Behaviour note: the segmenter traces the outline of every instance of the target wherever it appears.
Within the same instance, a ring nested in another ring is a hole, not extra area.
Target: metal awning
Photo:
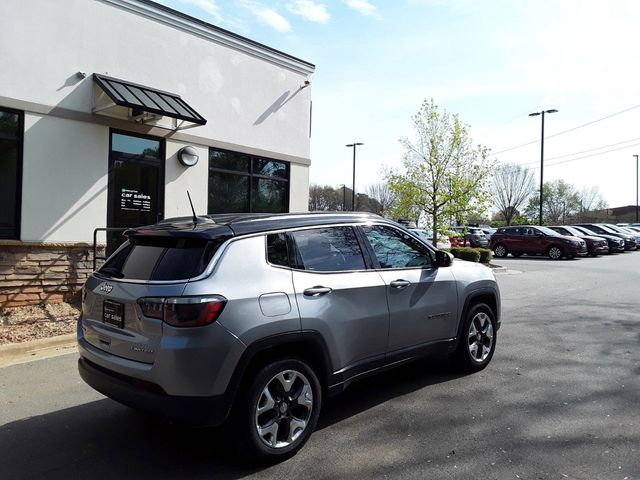
[[[140,85],[130,82],[94,73],[94,99],[93,112],[120,118],[127,118],[137,123],[152,124],[156,126],[177,130],[205,125],[207,121],[183,100],[179,95]]]

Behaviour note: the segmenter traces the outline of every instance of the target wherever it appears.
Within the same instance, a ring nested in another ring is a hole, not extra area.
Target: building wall
[[[309,136],[311,88],[305,83],[316,68],[309,63],[177,13],[146,0],[16,0],[0,14],[0,54],[5,68],[0,69],[0,106],[24,112],[23,172],[19,241],[0,240],[0,307],[59,300],[76,294],[90,269],[93,230],[106,225],[110,129],[159,137],[165,140],[165,218],[192,214],[185,191],[189,191],[197,213],[206,213],[208,201],[208,150],[213,147],[286,161],[290,164],[289,211],[307,211],[310,156]],[[182,95],[183,99],[207,120],[207,124],[178,132],[93,113],[94,97],[93,72]],[[190,169],[178,163],[176,152],[187,144],[196,147],[201,161]]]
[[[290,211],[307,210],[308,192],[310,88],[301,88],[315,68],[310,64],[167,12],[156,4],[138,0],[60,0],[53,2],[23,0],[15,3],[0,16],[0,56],[10,68],[0,69],[0,105],[25,111],[21,240],[40,242],[89,242],[94,228],[106,226],[107,182],[109,127],[162,137],[166,140],[166,160],[165,217],[190,213],[185,190],[190,191],[198,214],[207,210],[207,148],[211,146],[288,161],[291,165]],[[177,132],[92,114],[94,83],[91,76],[94,72],[177,93],[208,120],[207,125]],[[175,154],[185,144],[198,148],[201,160],[196,167],[187,168],[179,164]],[[75,76],[78,71],[87,73],[86,79]]]
[[[179,94],[208,120],[208,125],[189,130],[188,134],[295,157],[304,163],[309,161],[309,126],[310,88],[299,90],[314,68],[259,48],[240,50],[238,46],[221,44],[232,40],[223,38],[213,41],[210,33],[196,23],[163,17],[163,10],[139,1],[125,0],[21,0],[3,11],[0,21],[0,55],[6,68],[0,69],[0,92],[5,96],[45,105],[91,113],[93,82],[89,75],[95,72]],[[79,79],[74,75],[79,71],[87,72],[87,78]]]

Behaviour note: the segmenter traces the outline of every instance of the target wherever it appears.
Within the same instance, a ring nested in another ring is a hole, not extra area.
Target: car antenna
[[[194,224],[198,224],[198,220],[189,192],[187,189],[187,194],[188,198],[191,208],[193,216],[193,220]]]

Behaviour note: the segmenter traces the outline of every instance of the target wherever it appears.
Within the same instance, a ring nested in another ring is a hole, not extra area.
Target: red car
[[[550,226],[549,228],[563,235],[570,236],[575,236],[586,241],[588,254],[594,257],[601,254],[609,254],[609,248],[607,239],[602,237],[586,235],[573,227],[569,226]]]
[[[554,260],[558,260],[563,257],[570,258],[587,255],[587,246],[585,240],[572,236],[562,235],[546,227],[538,226],[511,226],[499,228],[491,237],[491,247],[496,257],[501,258],[506,257],[510,252],[513,256],[518,257],[524,254],[531,255],[547,255]]]

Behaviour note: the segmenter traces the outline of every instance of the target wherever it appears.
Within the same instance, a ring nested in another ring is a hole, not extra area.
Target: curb
[[[38,339],[25,342],[15,343],[0,345],[0,368],[8,366],[56,356],[76,351],[76,332],[71,334],[61,335],[49,338]]]

